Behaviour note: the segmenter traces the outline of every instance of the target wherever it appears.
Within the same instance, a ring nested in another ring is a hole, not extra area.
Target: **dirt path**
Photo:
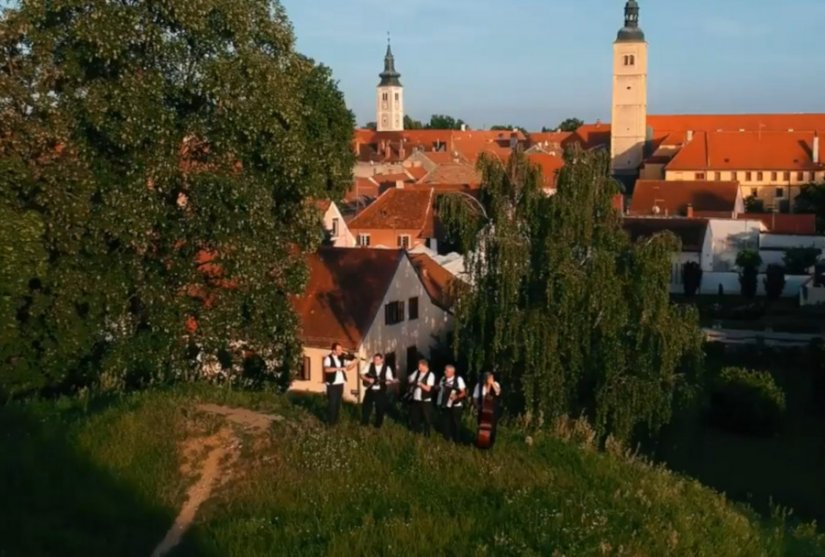
[[[173,525],[161,542],[152,553],[152,557],[160,557],[166,554],[179,544],[183,536],[193,522],[199,508],[211,495],[214,489],[227,482],[231,477],[234,464],[240,455],[240,440],[231,426],[225,426],[211,436],[188,439],[182,446],[183,462],[181,473],[187,476],[199,476],[198,480],[187,490],[186,499]],[[241,408],[233,408],[204,403],[196,408],[201,412],[223,417],[228,421],[256,435],[265,435],[273,422],[282,421],[282,416],[264,414]]]

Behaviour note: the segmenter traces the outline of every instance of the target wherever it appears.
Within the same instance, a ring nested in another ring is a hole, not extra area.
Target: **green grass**
[[[203,506],[194,527],[174,556],[344,555],[532,555],[767,556],[825,554],[825,542],[808,527],[791,531],[780,521],[767,521],[691,480],[625,456],[603,453],[543,433],[529,447],[520,433],[502,430],[498,445],[491,453],[412,436],[399,424],[391,422],[380,432],[358,428],[351,408],[339,428],[327,431],[316,419],[319,401],[310,398],[294,402],[277,395],[242,393],[204,387],[183,387],[172,390],[143,393],[86,405],[82,401],[18,404],[0,409],[0,494],[0,555],[147,555],[163,536],[182,501],[187,482],[179,475],[178,443],[194,432],[215,431],[216,421],[193,412],[196,401],[210,401],[280,413],[289,419],[273,426],[270,444],[245,443],[233,480]]]

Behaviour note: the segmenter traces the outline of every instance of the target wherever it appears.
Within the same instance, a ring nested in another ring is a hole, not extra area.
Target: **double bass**
[[[497,398],[493,389],[489,388],[488,393],[481,397],[481,401],[479,407],[479,423],[476,441],[476,446],[480,449],[487,449],[491,447],[493,429],[497,404]]]

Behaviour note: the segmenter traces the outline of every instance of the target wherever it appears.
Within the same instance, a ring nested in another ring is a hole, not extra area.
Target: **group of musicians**
[[[455,366],[445,366],[443,377],[438,381],[426,358],[419,360],[416,371],[410,374],[404,386],[384,359],[382,354],[376,354],[361,369],[359,375],[365,390],[362,406],[361,424],[367,426],[374,413],[374,427],[381,428],[389,405],[391,393],[400,393],[403,401],[409,404],[410,428],[415,432],[429,437],[436,424],[436,409],[440,416],[440,429],[445,439],[459,443],[461,417],[466,403],[477,409],[479,428],[475,443],[482,448],[490,448],[495,441],[501,387],[491,373],[485,373],[470,396],[465,380],[457,374]],[[338,422],[348,370],[352,371],[357,365],[357,360],[347,358],[340,343],[334,343],[330,354],[324,358],[323,366],[328,400],[328,423],[333,426]]]

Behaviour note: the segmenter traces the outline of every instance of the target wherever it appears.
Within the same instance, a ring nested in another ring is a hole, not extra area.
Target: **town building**
[[[397,71],[395,67],[395,61],[389,40],[384,61],[384,70],[380,75],[381,80],[377,88],[376,103],[376,124],[378,132],[393,132],[404,131],[404,92],[400,79],[401,75]]]
[[[348,224],[349,228],[355,239],[357,246],[391,249],[410,249],[423,245],[435,250],[434,193],[433,188],[391,188],[382,193],[377,200],[355,216]]]

